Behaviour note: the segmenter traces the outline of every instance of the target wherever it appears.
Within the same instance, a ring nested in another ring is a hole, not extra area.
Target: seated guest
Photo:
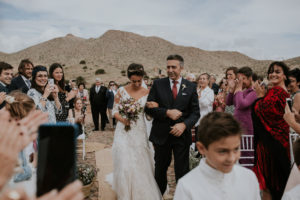
[[[6,94],[10,93],[9,92],[9,88],[8,88],[11,83],[11,82],[13,75],[13,67],[9,64],[4,62],[0,62],[0,109],[2,109],[5,105],[5,100]]]
[[[300,199],[300,183],[293,188],[285,193],[284,194],[282,198],[282,200],[296,200]],[[296,140],[293,145],[293,150],[294,154],[295,162],[296,165],[299,170],[298,174],[299,172],[300,174],[300,138]]]
[[[196,145],[201,154],[206,156],[202,160],[201,158],[199,166],[195,168],[179,180],[175,193],[174,200],[195,200],[202,199],[217,200],[221,199],[240,200],[261,200],[258,182],[254,173],[250,170],[235,164],[240,158],[240,150],[239,150],[242,131],[241,127],[238,121],[236,121],[232,115],[225,113],[217,112],[213,112],[206,115],[200,122],[199,129],[198,141]]]
[[[69,122],[74,123],[76,123],[78,126],[78,136],[82,134],[83,132],[83,128],[84,124],[85,114],[83,108],[83,103],[81,99],[82,98],[75,98],[74,103],[74,108],[70,109],[69,112],[68,116]]]
[[[83,109],[86,110],[86,108],[89,103],[89,94],[87,89],[84,88],[86,88],[84,83],[79,83],[78,85],[78,89],[77,98],[81,98],[81,99],[83,103]]]
[[[11,84],[9,87],[10,91],[16,90],[20,90],[24,93],[27,94],[28,91],[31,87],[31,82],[30,80],[32,76],[32,71],[34,66],[32,62],[28,59],[23,59],[20,63],[18,69],[18,76],[12,79]]]
[[[34,101],[37,109],[38,109],[44,112],[47,112],[49,117],[49,123],[56,123],[56,118],[55,114],[59,112],[61,112],[61,105],[58,96],[58,88],[55,84],[51,86],[48,83],[48,75],[47,68],[43,66],[37,66],[33,68],[32,77],[32,88],[28,91],[27,95],[31,97]]]

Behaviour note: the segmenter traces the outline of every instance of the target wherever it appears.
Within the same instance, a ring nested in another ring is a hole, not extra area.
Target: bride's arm
[[[119,113],[119,104],[121,96],[120,91],[119,89],[114,97],[114,103],[113,107],[112,114],[115,119],[119,121],[125,125],[130,125],[130,124],[129,120],[126,119],[122,117]]]

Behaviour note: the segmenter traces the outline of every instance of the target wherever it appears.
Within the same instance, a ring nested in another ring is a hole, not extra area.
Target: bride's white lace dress
[[[112,149],[114,166],[112,187],[117,194],[119,200],[160,200],[162,199],[160,191],[154,178],[154,164],[153,153],[150,151],[146,129],[145,121],[143,112],[139,114],[139,118],[136,123],[134,122],[131,123],[131,129],[127,133],[124,129],[124,123],[118,122],[116,127]],[[131,97],[123,87],[119,89],[118,94],[120,99],[127,99]],[[143,108],[145,106],[147,99],[147,95],[137,100]],[[113,109],[113,116],[118,110],[118,105],[116,102]]]

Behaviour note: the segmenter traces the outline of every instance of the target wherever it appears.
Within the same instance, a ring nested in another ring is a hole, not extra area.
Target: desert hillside
[[[47,66],[57,61],[62,64],[66,73],[66,79],[74,79],[80,75],[89,83],[93,82],[95,77],[101,77],[104,81],[115,80],[120,83],[124,82],[128,79],[120,73],[126,69],[129,64],[134,62],[143,64],[149,76],[153,77],[157,76],[158,69],[162,69],[164,74],[166,56],[170,54],[179,54],[183,56],[185,60],[185,70],[198,74],[202,72],[206,72],[221,75],[226,67],[231,66],[241,67],[246,65],[251,67],[260,74],[265,73],[267,65],[272,61],[266,61],[256,60],[249,57],[238,52],[220,51],[207,51],[197,48],[191,47],[179,46],[158,37],[146,37],[128,32],[114,30],[110,30],[98,38],[83,39],[70,34],[63,37],[53,39],[30,47],[15,53],[7,54],[0,51],[0,60],[11,63],[16,69],[21,59],[28,58],[32,60],[35,65],[41,64]],[[300,66],[300,56],[286,61],[291,67]],[[96,75],[95,72],[99,69],[103,69],[106,73]]]

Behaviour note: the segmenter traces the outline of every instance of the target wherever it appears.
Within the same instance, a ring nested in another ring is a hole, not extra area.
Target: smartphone
[[[48,78],[48,84],[50,85],[51,89],[54,89],[54,79],[50,78],[49,80]]]
[[[292,112],[292,99],[290,98],[286,98],[286,101],[289,107],[291,112]]]
[[[76,137],[78,130],[77,125],[73,125],[69,123],[59,123],[55,124],[45,124],[40,126],[38,132],[38,153],[37,176],[37,195],[38,197],[54,189],[61,190],[67,185],[72,182],[76,179]]]

